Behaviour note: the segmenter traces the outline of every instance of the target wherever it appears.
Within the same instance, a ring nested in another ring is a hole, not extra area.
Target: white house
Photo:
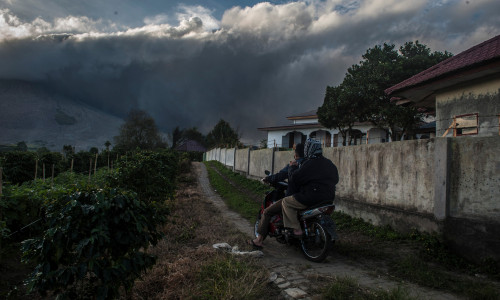
[[[342,146],[342,136],[338,129],[331,129],[326,128],[319,123],[316,110],[315,110],[287,117],[292,123],[287,125],[258,128],[258,130],[267,131],[268,135],[267,142],[267,148],[275,147],[292,148],[294,144],[303,142],[308,138],[314,138],[320,140],[325,147],[332,147]],[[356,145],[363,144],[382,143],[388,141],[389,138],[385,130],[378,128],[373,128],[373,124],[368,122],[355,123],[351,134],[353,138],[352,144]],[[346,144],[349,140],[349,137],[347,137]]]

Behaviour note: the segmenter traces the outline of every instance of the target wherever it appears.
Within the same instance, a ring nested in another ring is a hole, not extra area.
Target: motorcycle
[[[298,212],[298,216],[301,226],[301,228],[304,233],[300,238],[293,235],[293,230],[289,228],[285,228],[283,222],[283,218],[281,214],[273,216],[269,223],[269,236],[276,238],[277,241],[283,244],[296,245],[300,245],[300,248],[306,259],[315,262],[321,262],[327,257],[337,238],[334,220],[330,217],[336,206],[331,203],[322,203]],[[279,182],[268,182],[274,189],[266,193],[257,217],[254,228],[254,233],[257,238],[258,236],[257,230],[264,211],[268,207],[284,197],[288,184],[281,181]],[[267,170],[266,175],[271,174]]]

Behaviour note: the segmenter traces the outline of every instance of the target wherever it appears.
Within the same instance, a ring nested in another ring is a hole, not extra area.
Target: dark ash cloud
[[[235,7],[226,11],[220,20],[214,18],[211,10],[198,6],[184,6],[178,14],[175,26],[167,23],[173,17],[160,14],[151,16],[143,25],[126,28],[109,20],[93,19],[86,16],[71,16],[50,20],[40,19],[24,21],[11,10],[0,8],[0,79],[19,79],[40,83],[62,94],[120,117],[124,117],[131,108],[147,110],[163,130],[169,132],[176,126],[183,128],[196,126],[206,134],[221,117],[240,130],[244,141],[256,142],[266,136],[255,128],[286,123],[285,117],[295,113],[311,110],[321,105],[326,86],[340,84],[348,66],[358,63],[366,49],[385,42],[400,45],[407,41],[418,40],[435,50],[457,53],[498,34],[500,26],[500,20],[495,12],[500,11],[500,3],[495,0],[477,2],[445,1],[429,3],[425,1],[313,1],[295,2],[279,5],[260,3],[250,7]]]

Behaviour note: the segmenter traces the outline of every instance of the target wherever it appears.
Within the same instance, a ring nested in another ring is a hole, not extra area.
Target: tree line
[[[348,69],[342,82],[336,86],[327,86],[323,104],[317,111],[319,122],[329,129],[338,128],[343,140],[343,145],[351,144],[353,127],[358,122],[370,122],[375,126],[386,131],[393,141],[400,139],[402,135],[412,139],[415,130],[423,120],[425,111],[413,106],[397,105],[391,97],[385,94],[384,90],[411,77],[416,74],[452,56],[451,52],[432,52],[429,47],[416,41],[408,42],[396,49],[395,45],[385,43],[368,49],[359,64],[354,64]],[[351,137],[347,142],[347,136]]]

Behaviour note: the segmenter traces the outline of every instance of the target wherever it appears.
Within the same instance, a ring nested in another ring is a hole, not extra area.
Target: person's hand
[[[297,162],[295,161],[290,161],[289,165],[292,166],[297,166]]]

